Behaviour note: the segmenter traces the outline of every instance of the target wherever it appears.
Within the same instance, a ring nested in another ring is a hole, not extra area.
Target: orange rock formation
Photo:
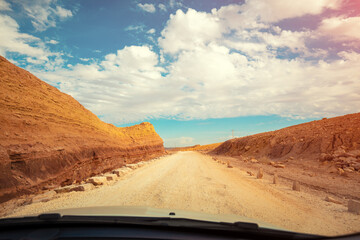
[[[37,78],[28,72],[14,65],[0,55],[0,203],[19,195],[36,192],[42,189],[55,187],[59,185],[66,185],[126,164],[158,156],[164,153],[163,142],[150,123],[143,123],[131,127],[119,128],[103,122],[95,115],[85,108],[73,98]]]
[[[233,156],[258,157],[266,157],[272,159],[279,159],[283,158],[296,159],[310,159],[323,161],[327,161],[335,163],[341,167],[353,167],[357,171],[357,165],[360,161],[360,113],[357,113],[333,118],[318,120],[285,128],[275,131],[262,133],[240,138],[229,140],[217,147],[212,153]]]

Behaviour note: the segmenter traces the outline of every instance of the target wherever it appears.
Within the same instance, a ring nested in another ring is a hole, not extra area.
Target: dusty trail
[[[326,202],[319,198],[308,193],[292,191],[289,187],[279,185],[275,186],[266,180],[258,180],[247,175],[244,171],[234,168],[229,168],[214,161],[208,156],[195,152],[180,152],[173,155],[168,156],[135,170],[124,178],[109,186],[104,186],[85,192],[74,192],[63,194],[59,198],[43,203],[37,203],[21,207],[12,215],[19,215],[30,214],[57,209],[66,208],[97,206],[147,206],[157,208],[190,210],[216,214],[234,214],[256,219],[295,231],[330,235],[341,234],[356,231],[360,223],[360,217],[347,212],[344,206]]]

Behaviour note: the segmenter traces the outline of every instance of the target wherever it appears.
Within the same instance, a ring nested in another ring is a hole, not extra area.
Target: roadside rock
[[[283,164],[274,164],[273,166],[276,168],[285,168],[285,165]]]
[[[326,161],[332,161],[334,158],[334,156],[330,154],[322,153],[321,154],[319,160],[323,162]]]
[[[263,177],[263,170],[264,169],[260,168],[257,175],[257,179],[262,179]]]
[[[247,171],[247,174],[251,175],[249,176],[254,176],[255,174],[253,172],[249,171]]]
[[[353,200],[349,200],[348,205],[348,211],[351,212],[352,212],[356,214],[360,214],[360,202],[358,201]]]
[[[300,185],[298,181],[294,181],[293,183],[292,190],[296,191],[300,191]]]
[[[113,170],[112,173],[117,175],[119,177],[123,176],[130,172],[132,170],[129,168],[121,168],[119,169]]]
[[[360,171],[360,163],[355,163],[353,166],[353,167],[356,171]]]
[[[249,161],[252,163],[258,163],[259,161],[257,159],[253,158]]]
[[[79,185],[72,185],[59,188],[53,190],[57,193],[63,193],[75,191],[83,191],[90,190],[94,187],[93,186],[92,184],[83,184]]]
[[[278,175],[276,174],[274,174],[273,179],[273,184],[277,184],[278,182]]]
[[[346,167],[342,169],[346,172],[349,172],[350,173],[355,171],[356,170],[352,167]]]
[[[115,174],[110,174],[112,173],[108,174],[106,174],[103,176],[107,178],[105,179],[108,181],[113,181],[117,179],[119,177]]]
[[[345,176],[346,175],[344,170],[341,168],[336,169],[338,170],[338,174],[342,176]]]
[[[48,192],[35,196],[32,198],[32,203],[45,202],[49,201],[55,198],[56,194],[56,192],[54,191],[48,191]]]
[[[81,187],[77,189],[80,189],[77,191],[88,191],[94,189],[94,185],[90,183],[85,183],[78,186]]]
[[[139,166],[136,164],[128,164],[125,166],[134,170],[138,168]]]
[[[102,176],[100,177],[92,177],[87,180],[88,183],[91,183],[96,186],[101,185],[102,185],[106,184],[108,180],[107,179],[106,177]]]
[[[342,202],[335,199],[329,196],[328,195],[325,199],[325,201],[334,203],[338,204],[342,204]]]

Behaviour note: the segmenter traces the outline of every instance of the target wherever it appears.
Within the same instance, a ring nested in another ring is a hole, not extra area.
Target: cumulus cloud
[[[51,83],[61,82],[59,89],[70,94],[95,113],[102,116],[108,121],[122,123],[135,121],[163,113],[163,110],[168,109],[170,104],[166,102],[167,96],[172,94],[163,85],[164,80],[161,73],[165,70],[158,66],[158,56],[147,46],[129,46],[114,53],[106,55],[103,61],[98,63],[84,64],[78,64],[73,66],[69,69],[64,69],[53,72],[36,72],[36,75]]]
[[[170,8],[179,8],[183,6],[183,5],[181,1],[182,0],[169,0],[169,1],[168,3]]]
[[[141,9],[146,12],[152,13],[156,12],[156,9],[154,4],[150,4],[146,3],[144,4],[138,3],[137,6]]]
[[[144,31],[145,25],[143,24],[139,24],[141,25],[130,25],[123,30],[128,31],[142,32]]]
[[[326,35],[336,41],[349,41],[353,40],[360,41],[360,18],[359,16],[355,17],[347,17],[344,16],[340,17],[335,17],[323,19],[318,29],[321,33]]]
[[[161,33],[161,37],[158,41],[160,46],[165,53],[176,53],[181,50],[192,48],[193,49],[204,46],[206,44],[211,41],[213,41],[222,36],[223,30],[220,25],[217,18],[210,14],[203,12],[198,12],[193,9],[189,9],[185,14],[182,10],[177,10],[175,15],[171,14],[166,26]]]
[[[0,54],[4,56],[6,55],[6,52],[14,52],[27,55],[33,57],[44,58],[48,58],[45,56],[49,55],[44,47],[38,45],[42,43],[40,39],[31,35],[22,33],[19,30],[19,26],[16,21],[12,18],[6,15],[0,15],[0,31],[2,35],[0,39]]]
[[[153,28],[150,29],[146,32],[149,34],[153,34],[157,31]]]
[[[158,8],[162,11],[166,11],[167,9],[165,5],[161,3],[158,5]]]
[[[46,43],[53,44],[55,44],[53,45],[60,43],[58,41],[54,40],[50,40]]]
[[[71,11],[60,6],[56,6],[56,10],[54,11],[56,15],[60,17],[60,19],[65,19],[69,17],[72,17],[73,15]]]
[[[56,4],[56,0],[51,0],[29,1],[24,0],[19,2],[25,11],[26,15],[31,19],[32,24],[37,31],[44,31],[51,27],[55,27],[58,20],[64,20],[68,18],[73,16],[71,11],[60,6]]]
[[[265,1],[259,0],[247,0],[245,4],[241,5],[239,10],[242,12],[242,15],[248,18],[257,19],[263,22],[277,22],[285,19],[299,17],[305,15],[310,14],[314,15],[322,13],[326,9],[335,9],[341,7],[341,0],[320,0],[316,1],[310,0],[295,1],[279,0],[269,0]]]
[[[346,51],[339,53],[337,59],[307,61],[305,57],[316,56],[306,45],[306,40],[313,37],[313,33],[308,30],[291,31],[263,22],[258,22],[253,26],[263,24],[260,30],[246,30],[235,25],[231,26],[220,10],[207,13],[190,9],[184,13],[181,9],[171,15],[158,40],[162,53],[177,56],[172,62],[168,62],[166,77],[161,74],[164,70],[158,67],[159,56],[148,47],[142,49],[150,58],[134,53],[141,48],[133,46],[119,51],[114,55],[109,54],[99,66],[82,67],[102,81],[102,84],[115,86],[108,81],[115,81],[120,87],[106,90],[99,95],[98,107],[95,107],[94,98],[89,87],[83,91],[92,96],[91,101],[84,93],[81,98],[88,102],[90,109],[103,116],[109,116],[108,121],[121,123],[150,118],[173,117],[180,119],[199,119],[273,114],[295,118],[331,116],[359,111],[360,93],[359,75],[357,70],[360,66],[358,59],[359,53]],[[125,118],[122,112],[115,113],[109,109],[121,109],[128,114]],[[100,96],[112,96],[115,90],[117,98],[112,100],[108,97],[104,100]],[[151,73],[136,69],[147,65]],[[101,104],[115,104],[107,110]],[[139,60],[135,55],[141,57],[141,65],[134,67]],[[302,13],[290,15],[295,17],[305,13],[300,9]],[[110,72],[121,72],[113,75]],[[130,74],[122,77],[125,72]],[[131,62],[131,68],[126,66]],[[105,71],[100,70],[104,66]]]
[[[11,8],[9,3],[4,0],[0,0],[0,11],[11,11]]]
[[[327,8],[336,9],[339,5],[338,1],[310,1],[307,6],[289,7],[289,12],[283,13],[273,16],[267,15],[264,5],[272,3],[271,11],[277,12],[289,3],[274,1],[259,2],[256,9],[251,0],[243,4],[226,6],[208,13],[189,9],[185,12],[180,9],[170,16],[158,40],[158,46],[128,46],[97,60],[71,65],[66,69],[57,69],[49,71],[32,71],[40,78],[54,84],[60,82],[59,89],[70,94],[105,121],[120,124],[145,120],[150,118],[201,119],[276,114],[284,117],[299,118],[333,116],[360,111],[360,74],[360,53],[352,49],[339,47],[333,50],[333,56],[325,58],[329,50],[320,44],[317,48],[310,47],[307,41],[320,41],[318,37],[334,35],[337,41],[343,44],[358,38],[356,17],[331,17],[323,20],[315,30],[304,29],[290,30],[279,27],[276,22],[309,14],[320,14]],[[9,17],[1,16],[0,30],[10,33],[0,40],[0,51],[13,51],[24,52],[29,55],[28,61],[35,64],[38,59],[47,49],[34,46],[40,40],[30,35],[20,33],[18,24]],[[172,140],[177,144],[191,145],[190,138]],[[143,27],[129,26],[127,30],[140,31],[145,32]],[[147,33],[152,34],[156,31],[151,29]]]
[[[41,69],[44,71],[54,71],[59,68],[63,66],[64,62],[62,57],[63,53],[59,52],[55,52],[50,50],[47,44],[58,44],[57,40],[43,40],[33,35],[21,32],[19,24],[13,18],[9,16],[4,14],[0,14],[0,31],[2,35],[0,39],[0,55],[7,57],[10,61],[14,62],[18,65],[21,63],[26,62],[26,69],[30,71],[35,70]],[[17,61],[14,60],[13,57],[18,57]]]
[[[194,139],[191,137],[180,137],[178,138],[169,138],[164,140],[164,142],[166,147],[180,147],[191,146],[189,145],[194,144]]]
[[[360,68],[360,54],[353,52],[345,52],[339,53],[339,59],[331,62],[319,61],[315,64],[299,59],[295,60],[281,59],[269,56],[253,61],[241,54],[231,51],[225,47],[212,44],[206,49],[180,53],[177,60],[170,66],[167,77],[162,76],[163,69],[158,66],[158,55],[146,46],[130,46],[120,50],[115,54],[108,54],[102,62],[87,65],[79,64],[67,71],[43,74],[37,73],[41,78],[51,82],[61,82],[60,89],[72,95],[87,107],[108,122],[119,123],[126,123],[153,118],[168,117],[185,120],[274,114],[294,118],[332,116],[359,111],[360,89],[358,69]]]

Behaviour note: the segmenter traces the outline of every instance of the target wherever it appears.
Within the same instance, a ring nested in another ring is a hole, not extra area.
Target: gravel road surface
[[[214,214],[234,214],[256,219],[284,228],[294,231],[329,235],[342,234],[359,231],[360,221],[360,216],[347,212],[346,206],[327,202],[314,194],[292,191],[290,186],[272,184],[269,180],[249,176],[245,171],[235,168],[227,168],[227,166],[214,161],[211,157],[197,152],[180,152],[163,157],[132,171],[132,172],[109,185],[101,186],[89,191],[58,194],[59,198],[46,202],[35,203],[17,208],[12,216],[33,214],[58,209],[97,206],[146,206],[156,208],[177,209],[204,212]]]

